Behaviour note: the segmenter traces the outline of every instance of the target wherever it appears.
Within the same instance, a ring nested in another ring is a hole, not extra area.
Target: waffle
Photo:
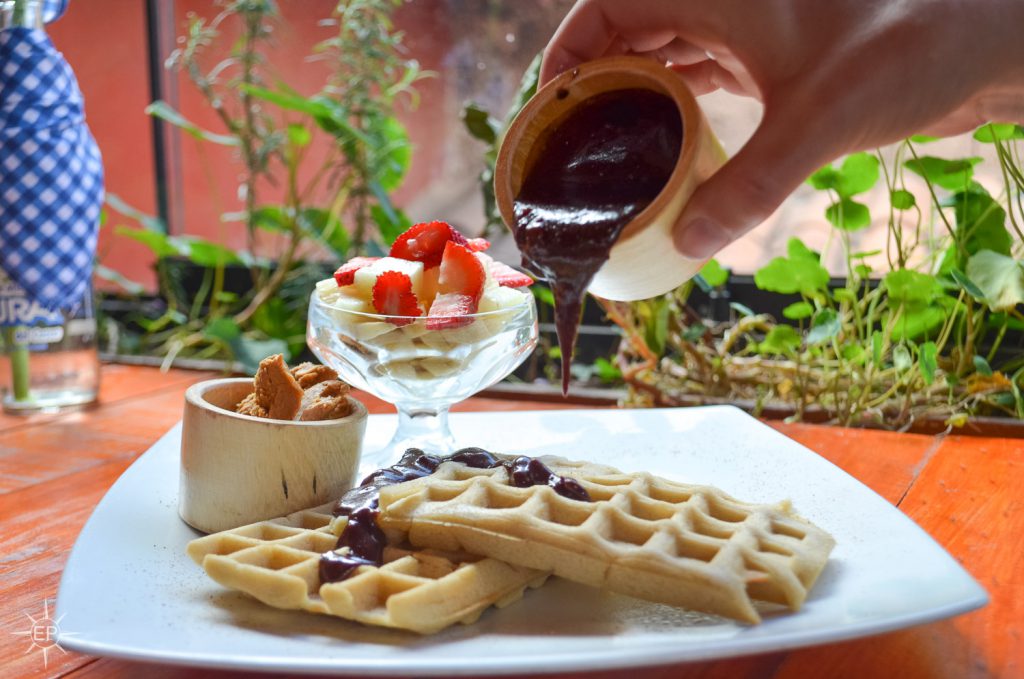
[[[574,477],[588,492],[593,502],[572,501],[557,494],[549,486],[511,487],[505,469],[474,470],[457,463],[445,462],[434,475],[381,489],[379,522],[384,529],[406,535],[412,545],[444,550],[463,550],[520,566],[550,572],[570,580],[644,599],[756,623],[761,620],[753,599],[799,609],[824,566],[835,540],[827,533],[794,514],[788,502],[762,506],[741,502],[712,487],[677,483],[645,473],[627,474],[608,468],[550,458],[540,458],[558,474]]]
[[[353,575],[343,581],[321,584],[319,573],[319,555],[333,549],[346,519],[331,519],[330,504],[279,518],[213,534],[189,542],[187,552],[217,583],[250,595],[271,606],[284,609],[298,609],[335,616],[366,624],[401,629],[426,634],[436,632],[455,623],[471,624],[491,605],[502,607],[520,599],[527,586],[539,587],[548,576],[544,573],[472,555],[386,547],[382,567],[363,566]]]

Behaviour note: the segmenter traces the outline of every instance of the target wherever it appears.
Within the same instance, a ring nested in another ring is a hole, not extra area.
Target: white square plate
[[[558,411],[453,414],[452,428],[461,443],[509,453],[553,454],[611,464],[626,471],[646,470],[681,481],[715,485],[742,500],[765,503],[789,497],[798,512],[834,535],[838,545],[802,611],[768,616],[760,626],[750,626],[608,594],[556,579],[505,609],[488,611],[475,626],[457,626],[430,637],[364,627],[334,618],[271,609],[214,583],[185,554],[186,543],[198,535],[177,517],[180,426],[171,430],[127,470],[98,505],[72,551],[61,582],[57,606],[64,647],[84,653],[166,663],[251,670],[329,673],[448,675],[544,672],[641,666],[769,652],[875,634],[956,615],[985,605],[988,595],[937,543],[893,506],[829,462],[735,408],[715,407],[694,409]],[[369,451],[384,445],[396,424],[393,416],[371,416],[365,446]]]

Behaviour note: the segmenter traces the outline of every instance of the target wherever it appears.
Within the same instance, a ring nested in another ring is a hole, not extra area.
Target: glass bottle
[[[34,302],[0,270],[0,386],[3,408],[5,412],[27,414],[38,411],[53,411],[69,407],[86,405],[96,400],[99,386],[100,370],[97,347],[97,328],[92,291],[88,290],[79,303],[50,312]]]
[[[0,269],[0,399],[4,411],[11,413],[47,412],[89,404],[97,399],[100,370],[97,347],[97,327],[91,286],[78,302],[53,311],[47,310],[33,300]],[[43,3],[36,0],[0,0],[0,30],[16,27],[43,28]]]

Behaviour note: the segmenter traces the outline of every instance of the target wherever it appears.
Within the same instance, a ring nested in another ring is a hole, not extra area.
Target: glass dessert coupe
[[[457,448],[448,423],[448,413],[451,406],[504,378],[530,355],[537,342],[538,332],[536,310],[532,294],[524,292],[522,304],[491,311],[449,318],[393,316],[353,311],[330,305],[315,292],[311,296],[306,340],[312,352],[350,384],[394,405],[398,413],[398,427],[390,443],[378,451],[364,451],[359,470],[383,468],[396,462],[409,446],[435,454],[448,454]]]

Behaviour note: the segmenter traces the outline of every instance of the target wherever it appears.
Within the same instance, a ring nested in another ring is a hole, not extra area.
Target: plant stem
[[[24,344],[17,342],[16,335],[19,327],[5,327],[4,332],[4,338],[11,366],[12,380],[12,393],[16,401],[27,401],[31,399],[30,384],[30,353],[28,347]]]

